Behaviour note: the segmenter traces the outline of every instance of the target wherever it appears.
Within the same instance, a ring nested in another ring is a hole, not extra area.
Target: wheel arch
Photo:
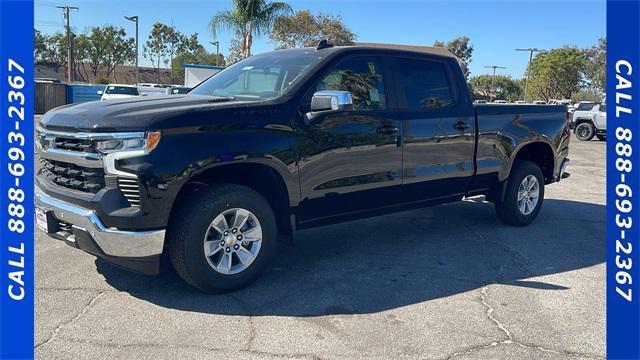
[[[507,177],[510,175],[516,162],[520,160],[527,160],[533,162],[539,166],[543,172],[545,184],[553,183],[554,177],[556,158],[552,145],[544,141],[534,141],[519,145],[512,154]]]
[[[276,217],[279,232],[284,235],[291,236],[295,227],[292,202],[296,201],[296,193],[295,180],[282,173],[282,171],[273,160],[263,159],[251,159],[253,160],[218,164],[202,170],[194,174],[187,180],[183,184],[175,197],[169,218],[169,223],[179,209],[181,204],[186,201],[197,192],[199,188],[210,186],[214,184],[225,183],[240,185],[250,188],[261,194],[271,206]]]

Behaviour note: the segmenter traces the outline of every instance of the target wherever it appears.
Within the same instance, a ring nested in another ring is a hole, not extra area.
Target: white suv
[[[594,136],[601,140],[606,140],[606,122],[607,118],[606,111],[606,104],[593,103],[587,102],[580,102],[577,106],[573,114],[572,121],[575,135],[579,140],[586,141],[591,140]]]

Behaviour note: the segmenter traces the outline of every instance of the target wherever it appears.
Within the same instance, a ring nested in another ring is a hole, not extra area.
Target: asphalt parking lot
[[[35,330],[35,356],[40,359],[181,359],[185,358],[316,359],[372,358],[385,359],[582,359],[605,358],[605,141],[578,142],[574,137],[571,144],[570,178],[546,188],[546,198],[539,218],[528,228],[512,228],[497,222],[492,205],[478,199],[303,231],[295,247],[282,245],[271,269],[248,289],[225,295],[205,295],[185,285],[175,274],[147,277],[126,272],[37,232],[35,238],[36,283]]]

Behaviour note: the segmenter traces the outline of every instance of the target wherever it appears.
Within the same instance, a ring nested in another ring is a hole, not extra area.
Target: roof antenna
[[[316,50],[319,50],[332,47],[334,46],[325,39],[319,41],[316,47]]]

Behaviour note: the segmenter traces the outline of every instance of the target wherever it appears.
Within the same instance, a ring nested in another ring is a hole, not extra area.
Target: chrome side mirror
[[[334,111],[351,110],[353,106],[352,97],[351,93],[348,91],[339,91],[330,90],[326,91],[319,91],[314,93],[311,102],[311,113]]]

